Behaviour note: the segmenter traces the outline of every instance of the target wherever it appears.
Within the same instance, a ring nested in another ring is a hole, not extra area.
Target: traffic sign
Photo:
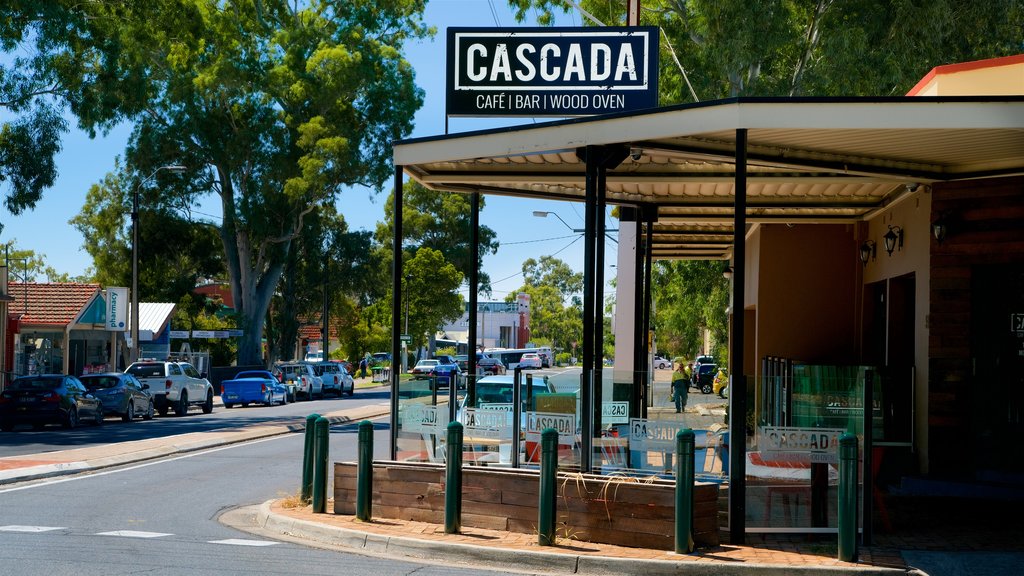
[[[402,334],[401,336],[400,334],[400,341],[407,342],[411,342],[411,335],[406,334]]]

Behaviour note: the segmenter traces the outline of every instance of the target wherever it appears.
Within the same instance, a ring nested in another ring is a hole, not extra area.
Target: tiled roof
[[[321,338],[321,334],[322,324],[300,324],[298,331],[299,338],[303,338],[314,341],[319,341]],[[332,340],[336,340],[338,336],[336,328],[333,326],[329,326],[329,335]]]
[[[22,325],[50,325],[65,326],[71,323],[76,317],[100,291],[100,286],[96,284],[72,283],[9,283],[8,293],[15,301],[9,304],[8,313],[22,314],[21,321]]]

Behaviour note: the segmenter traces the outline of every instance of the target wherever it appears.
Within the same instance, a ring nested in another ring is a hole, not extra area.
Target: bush
[[[555,360],[556,365],[561,366],[566,366],[572,364],[572,357],[570,353],[566,352],[556,353]]]

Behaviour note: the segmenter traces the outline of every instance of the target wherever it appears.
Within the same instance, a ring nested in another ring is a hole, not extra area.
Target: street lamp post
[[[165,165],[157,168],[134,188],[131,217],[132,223],[132,276],[131,299],[131,329],[130,336],[132,343],[129,359],[130,363],[138,360],[140,347],[139,338],[139,309],[138,286],[138,255],[139,235],[138,210],[140,189],[147,182],[155,177],[160,171],[165,170],[179,173],[185,171],[187,167],[180,165]]]
[[[405,300],[405,310],[404,331],[403,335],[408,337],[409,335],[408,323],[409,319],[409,303],[408,284],[411,278],[410,274],[405,277],[406,282],[406,286],[402,293]],[[402,358],[401,363],[402,373],[407,373],[408,342],[404,338],[402,341]]]

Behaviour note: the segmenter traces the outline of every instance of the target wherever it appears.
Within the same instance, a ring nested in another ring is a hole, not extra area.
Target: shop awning
[[[641,113],[603,116],[401,141],[394,145],[394,163],[427,188],[458,192],[583,201],[585,193],[585,163],[576,154],[583,145],[618,145],[630,147],[631,155],[607,174],[607,203],[615,205],[653,207],[657,215],[652,232],[654,259],[727,259],[732,252],[736,130],[747,129],[748,147],[746,218],[748,223],[853,223],[868,220],[918,187],[938,182],[1024,174],[1024,96],[991,97],[797,98],[741,98],[657,109]]]

